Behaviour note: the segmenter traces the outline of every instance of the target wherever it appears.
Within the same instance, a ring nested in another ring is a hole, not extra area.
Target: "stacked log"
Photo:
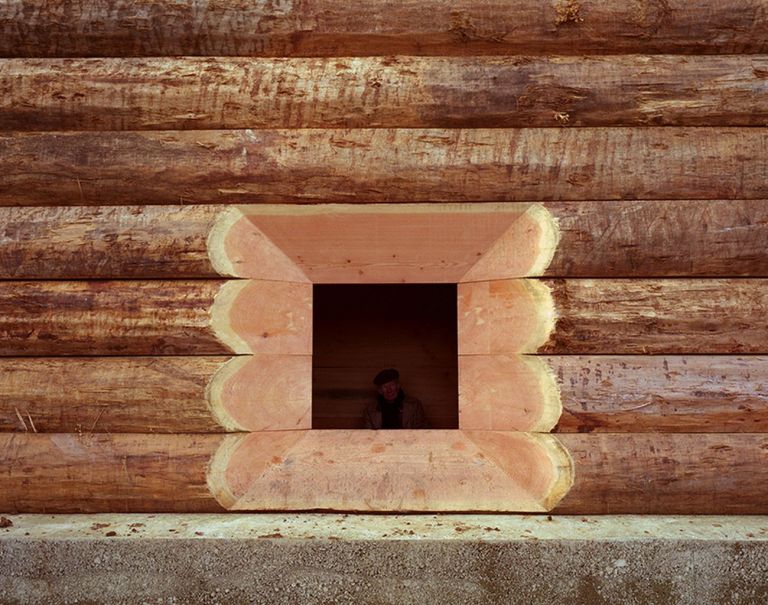
[[[5,471],[0,510],[10,512],[286,510],[462,510],[591,513],[766,513],[768,509],[768,341],[764,319],[768,305],[768,107],[766,99],[768,16],[759,0],[488,2],[268,2],[245,7],[192,0],[143,8],[122,0],[45,4],[14,0],[0,6],[0,217],[0,449]],[[391,433],[311,430],[312,283],[458,283],[460,430]]]

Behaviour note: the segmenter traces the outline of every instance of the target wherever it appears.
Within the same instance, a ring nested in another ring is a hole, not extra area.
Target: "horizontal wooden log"
[[[609,354],[768,353],[768,331],[764,319],[768,311],[768,282],[759,279],[575,280],[503,280],[458,284],[459,355],[501,355],[514,353]]]
[[[181,433],[310,429],[312,369],[310,356],[260,354],[251,356],[225,357],[94,357],[36,358],[0,358],[0,431],[52,432],[57,433]]]
[[[285,206],[279,207],[246,206],[235,209],[213,205],[153,206],[0,207],[0,279],[151,278],[183,278],[233,276],[253,278],[324,281],[369,279],[379,281],[455,281],[472,279],[469,269],[497,242],[507,244],[500,249],[499,264],[510,277],[542,274],[563,277],[768,276],[768,202],[762,200],[599,201],[542,203],[548,214],[528,203],[478,204]],[[337,246],[319,245],[315,234],[323,230],[332,235]],[[544,255],[543,239],[556,237],[553,230],[559,231],[559,244]],[[538,248],[530,243],[530,229],[540,228]],[[353,267],[356,277],[350,276],[346,265]]]
[[[553,512],[568,514],[766,514],[768,510],[768,434],[679,434],[675,435],[629,434],[572,435],[557,436],[573,457],[576,480],[573,487]]]
[[[139,6],[127,0],[62,1],[53,6],[34,0],[9,0],[0,7],[0,55],[11,56],[299,55],[488,54],[523,53],[658,52],[713,53],[765,52],[768,35],[768,21],[761,0],[672,0],[660,2],[622,0],[608,3],[597,0],[560,0],[544,4],[534,0],[495,2],[488,0],[443,0],[413,1],[375,0],[362,3],[322,0],[311,2],[208,3],[197,0]]]
[[[203,202],[217,203],[351,201],[369,202],[666,199],[755,199],[768,197],[768,153],[768,128],[667,128],[497,129],[414,129],[290,130],[19,133],[0,135],[0,205],[68,205]]]
[[[633,56],[448,58],[430,57],[295,59],[201,58],[9,59],[0,61],[0,130],[114,130],[397,127],[490,127],[655,125],[688,126],[765,126],[768,122],[768,101],[764,92],[768,63],[766,56]]]
[[[0,355],[159,355],[259,353],[311,354],[311,284],[243,280],[177,281],[126,281],[109,282],[5,282],[0,285]]]
[[[526,452],[526,478],[518,484],[516,493],[542,493],[550,488],[566,494],[554,512],[573,514],[631,513],[636,514],[767,514],[768,506],[768,434],[606,434],[557,436],[573,461],[573,486],[556,484],[567,468],[551,464],[560,457],[546,439],[529,449],[523,433],[410,431],[298,432],[252,434],[235,440],[216,435],[86,435],[0,434],[0,448],[6,460],[0,510],[7,512],[103,512],[214,511],[226,507],[248,510],[326,509],[339,510],[468,510],[520,510],[520,500],[504,499],[509,477],[498,482],[492,490],[484,488],[468,495],[466,486],[477,487],[505,465],[511,455]],[[510,467],[512,477],[519,477],[520,459]],[[397,483],[385,471],[396,463]],[[454,478],[441,486],[435,483],[438,470],[442,479]],[[484,480],[479,465],[488,472]]]
[[[560,433],[586,432],[635,433],[647,432],[700,433],[768,432],[768,358],[761,356],[655,356],[633,355],[559,356],[471,355],[459,357],[460,428],[474,430],[553,430]]]

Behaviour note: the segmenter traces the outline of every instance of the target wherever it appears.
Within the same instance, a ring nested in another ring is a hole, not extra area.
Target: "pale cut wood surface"
[[[303,356],[255,355],[235,357],[71,357],[49,358],[0,358],[0,431],[64,433],[201,433],[245,430],[310,429],[311,405],[311,358]]]
[[[576,478],[573,487],[553,512],[565,514],[768,514],[768,434],[623,434],[557,435],[573,458]]]
[[[0,130],[116,130],[282,128],[430,127],[520,127],[646,125],[689,126],[763,126],[768,124],[768,98],[764,92],[768,61],[765,56],[665,56],[633,55],[584,57],[428,57],[260,59],[233,58],[9,59],[0,62]]]
[[[350,201],[365,202],[671,199],[755,199],[768,197],[768,128],[669,128],[489,129],[330,129],[199,131],[17,133],[0,135],[0,205],[104,205],[207,202],[221,203]]]
[[[37,282],[3,282],[0,286],[0,355],[176,355],[249,353],[253,352],[299,354],[311,354],[311,285],[247,280],[169,281],[125,281]]]
[[[490,0],[374,0],[363,3],[331,0],[241,3],[189,0],[138,5],[127,0],[62,1],[53,5],[35,0],[9,0],[0,5],[0,55],[13,56],[310,55],[342,56],[347,55],[440,54],[572,53],[639,52],[727,53],[766,52],[768,35],[768,18],[761,0],[693,0],[643,1],[562,0],[545,3],[533,0],[495,2]]]
[[[700,355],[628,356],[602,355],[598,356],[552,356],[539,358],[550,367],[559,387],[563,410],[555,432],[681,433],[685,432],[708,433],[743,432],[768,433],[768,356],[718,356]]]
[[[288,274],[280,260],[267,254],[254,221],[260,221],[273,239],[316,281],[319,270],[344,275],[337,264],[345,264],[352,244],[375,261],[381,231],[376,210],[400,213],[407,228],[412,209],[421,208],[427,221],[435,220],[422,205],[350,205],[318,206],[315,220],[296,205],[283,210],[288,219],[258,216],[264,206],[244,206],[242,223],[225,219],[236,210],[215,205],[147,206],[0,207],[0,279],[215,277],[232,274],[250,278],[281,279]],[[768,276],[768,202],[764,200],[618,200],[610,202],[547,202],[542,205],[557,223],[561,239],[544,274],[561,277]],[[466,263],[485,249],[471,250],[473,217],[489,229],[498,215],[531,209],[528,202],[504,204],[429,204],[434,213],[451,212],[461,225],[460,236],[446,238],[443,230],[414,229],[414,236],[440,254],[429,280],[441,280],[438,270],[445,258],[466,244]],[[513,233],[505,265],[511,277],[528,245],[516,243],[526,235]],[[311,232],[302,229],[318,230],[324,221],[337,232],[326,234],[334,246],[318,245]],[[385,265],[411,270],[414,260],[401,253]],[[335,207],[340,215],[351,211],[355,216],[338,224],[323,213]],[[366,224],[373,220],[378,228],[365,234],[339,230]],[[397,246],[408,242],[400,229],[385,232],[386,240],[398,236]],[[222,251],[228,262],[215,265],[211,260],[211,248]],[[311,267],[306,257],[307,248],[323,254]],[[375,268],[358,261],[354,266],[366,275]],[[461,272],[448,265],[445,272],[453,277]],[[287,223],[281,231],[276,228],[279,219]],[[215,226],[222,225],[222,233],[213,233]],[[480,239],[493,240],[493,231]]]
[[[768,352],[768,329],[764,320],[768,309],[768,282],[762,279],[558,279],[554,280],[504,280],[458,284],[459,355],[487,355],[521,353],[594,354],[755,354]]]
[[[205,473],[210,460],[224,439],[222,435],[74,435],[14,434],[4,433],[0,435],[0,448],[6,461],[3,488],[0,492],[0,510],[7,512],[154,512],[221,511],[207,487]],[[557,435],[574,460],[574,485],[554,512],[568,514],[768,514],[768,434],[634,434]],[[339,463],[328,478],[344,476]],[[267,456],[265,466],[283,464]],[[383,454],[370,451],[370,457]]]

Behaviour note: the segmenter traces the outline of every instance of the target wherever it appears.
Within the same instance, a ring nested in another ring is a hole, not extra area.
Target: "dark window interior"
[[[372,379],[380,369],[391,367],[399,369],[401,385],[406,392],[422,401],[430,429],[458,429],[457,313],[455,284],[379,285],[314,285],[312,429],[363,429],[363,409],[376,395]]]

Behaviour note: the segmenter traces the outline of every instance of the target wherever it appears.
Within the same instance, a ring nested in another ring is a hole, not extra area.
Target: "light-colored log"
[[[216,203],[352,201],[357,202],[477,201],[768,198],[768,155],[768,128],[669,128],[491,129],[329,129],[199,131],[17,133],[0,135],[0,205],[67,205],[212,202]]]
[[[321,508],[335,510],[538,510],[558,503],[554,512],[572,514],[768,514],[768,434],[605,434],[542,436],[533,438],[523,433],[468,431],[317,431],[288,431],[223,437],[218,435],[88,435],[0,434],[0,447],[5,463],[0,509],[6,512],[107,512],[210,511],[222,509],[211,493],[225,505],[240,510]]]
[[[768,311],[768,282],[760,279],[672,279],[598,280],[588,279],[528,280],[522,279],[458,284],[458,355],[488,355],[526,353],[677,354],[764,353],[768,351],[768,331],[764,319]]]
[[[575,481],[573,487],[553,512],[570,514],[767,514],[768,508],[768,435],[764,434],[600,434],[588,435],[557,435],[574,459]]]
[[[0,61],[0,130],[118,130],[284,128],[422,127],[516,127],[648,125],[687,126],[764,126],[768,121],[768,101],[764,92],[768,61],[765,56],[665,56],[633,55],[584,57],[428,57],[260,59],[233,58],[11,59]]]
[[[311,355],[311,284],[256,280],[164,281],[126,281],[109,282],[0,282],[0,355],[160,355],[261,353]]]
[[[260,354],[251,356],[225,357],[76,357],[50,358],[0,358],[0,431],[96,433],[181,433],[310,429],[312,369],[310,356]]]
[[[262,279],[321,282],[402,281],[446,282],[545,274],[559,277],[768,276],[768,202],[764,200],[619,200],[608,203],[598,201],[488,204],[339,204],[223,207],[215,205],[153,206],[0,207],[0,279],[207,277],[234,276]]]
[[[309,3],[292,0],[244,4],[190,0],[138,6],[127,0],[93,0],[87,3],[68,0],[52,5],[34,0],[9,0],[0,5],[0,56],[27,56],[299,55],[320,56],[423,54],[429,55],[531,53],[649,52],[715,53],[766,52],[768,21],[761,0],[670,0],[663,2],[620,0],[608,3],[600,0],[559,0],[542,4],[536,0],[493,2],[489,0],[430,0],[426,1],[374,0],[363,3],[320,0]]]

